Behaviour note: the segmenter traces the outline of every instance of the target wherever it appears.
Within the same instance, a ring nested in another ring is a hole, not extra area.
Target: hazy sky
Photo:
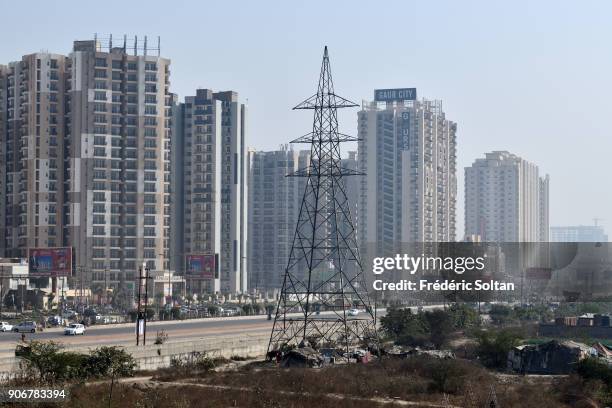
[[[357,102],[372,98],[374,88],[417,87],[419,97],[442,100],[448,118],[458,123],[459,237],[463,234],[463,168],[486,151],[506,149],[538,164],[541,172],[551,175],[551,225],[591,224],[594,217],[604,218],[603,223],[612,234],[612,192],[609,187],[611,155],[612,65],[612,3],[604,1],[463,1],[226,1],[121,1],[5,2],[1,5],[0,64],[15,60],[22,55],[42,50],[68,54],[74,39],[93,39],[93,34],[161,37],[162,55],[172,60],[171,89],[183,97],[198,87],[238,91],[249,107],[249,144],[258,149],[271,149],[311,130],[311,117],[305,111],[293,112],[289,108],[314,93],[323,46],[329,45],[336,92]],[[340,115],[342,131],[356,134],[356,109]]]

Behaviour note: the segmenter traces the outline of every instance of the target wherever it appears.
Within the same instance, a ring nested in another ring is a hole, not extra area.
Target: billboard
[[[216,259],[216,255],[206,254],[208,255],[200,254],[192,254],[190,255],[186,255],[186,275],[191,278],[213,279],[218,275],[216,268],[217,264]]]
[[[404,100],[416,100],[416,88],[398,88],[396,89],[376,89],[374,92],[374,100],[377,102],[406,101]]]
[[[29,275],[35,277],[47,277],[70,276],[72,275],[72,247],[58,247],[56,248],[28,248],[28,259]]]

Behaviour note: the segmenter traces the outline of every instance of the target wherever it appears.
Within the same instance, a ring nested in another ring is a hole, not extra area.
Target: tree
[[[436,348],[441,348],[448,338],[449,334],[453,331],[454,327],[453,317],[448,312],[441,310],[435,310],[431,311],[425,312],[424,317],[429,327],[430,339]]]
[[[259,315],[261,312],[263,308],[259,303],[254,303],[253,305],[252,303],[253,313]]]
[[[35,341],[30,341],[21,356],[27,363],[28,368],[37,372],[41,381],[47,381],[55,372],[55,364],[56,366],[55,356],[64,347],[60,344],[52,341],[47,342]]]
[[[123,274],[120,274],[120,279],[116,291],[113,292],[113,296],[111,302],[112,306],[123,311],[128,310],[133,307],[134,301],[133,294],[129,290],[125,281]]]
[[[55,295],[53,293],[49,293],[49,295],[47,297],[47,307],[48,309],[52,309],[53,303],[54,298],[55,300]]]
[[[508,306],[497,304],[493,304],[489,313],[491,319],[495,324],[502,325],[512,321],[514,317],[512,308]]]
[[[159,314],[160,308],[165,298],[165,296],[163,292],[156,292],[154,298],[155,296],[155,303],[158,316]]]
[[[477,333],[477,337],[478,345],[476,349],[476,354],[484,366],[491,368],[502,368],[506,367],[508,353],[512,348],[517,346],[521,343],[522,337],[516,330],[508,329],[502,329],[495,331],[481,331]]]
[[[398,344],[411,346],[424,345],[428,339],[428,326],[424,319],[422,314],[413,314],[409,308],[404,309],[392,307],[388,309],[387,314],[380,319],[382,331],[384,335],[393,340]]]
[[[88,377],[106,378],[113,376],[125,377],[134,375],[134,371],[136,367],[136,362],[133,357],[122,348],[117,346],[102,346],[91,351],[85,362],[84,366]]]
[[[217,316],[219,312],[219,307],[213,305],[208,307],[208,311],[211,317],[212,316]]]
[[[245,315],[251,315],[252,313],[252,309],[253,309],[251,305],[250,304],[246,304],[242,306],[242,309]]]
[[[472,308],[465,304],[456,303],[452,305],[448,310],[451,315],[453,319],[453,324],[456,329],[464,329],[480,325],[480,317],[476,311]]]
[[[388,336],[395,338],[399,337],[409,325],[414,316],[412,312],[409,308],[404,309],[392,307],[388,309],[386,315],[381,317],[380,320],[382,331]]]

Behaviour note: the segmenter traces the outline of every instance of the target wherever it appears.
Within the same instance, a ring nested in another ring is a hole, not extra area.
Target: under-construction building
[[[169,60],[159,56],[159,46],[154,50],[144,42],[122,40],[121,46],[113,46],[112,40],[76,41],[69,56],[45,53],[30,54],[0,69],[0,140],[4,150],[0,176],[3,227],[0,236],[0,255],[26,257],[28,248],[72,247],[77,274],[86,275],[88,281],[119,281],[119,271],[126,271],[125,279],[131,280],[143,260],[153,271],[168,268],[169,224],[169,159],[171,132],[169,107],[172,97],[169,91]]]

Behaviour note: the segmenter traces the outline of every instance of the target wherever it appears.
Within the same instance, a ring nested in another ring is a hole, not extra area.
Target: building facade
[[[598,225],[580,225],[578,226],[554,226],[550,228],[550,242],[608,242],[608,236],[602,226]]]
[[[72,247],[75,276],[87,282],[117,282],[121,279],[134,280],[143,261],[152,270],[169,269],[170,209],[169,184],[171,127],[169,81],[169,59],[147,54],[146,47],[142,55],[130,52],[123,46],[103,49],[98,41],[76,41],[69,56],[44,53],[28,55],[0,70],[1,103],[0,126],[5,162],[3,166],[4,238],[0,244],[7,256],[25,257],[29,248]]]
[[[477,160],[469,167],[465,167],[465,236],[479,236],[483,242],[548,242],[549,210],[549,176],[540,177],[538,166],[506,151],[494,151]]]
[[[118,272],[126,272],[126,279],[133,280],[140,265],[145,262],[151,270],[162,271],[169,268],[170,214],[170,155],[172,95],[169,91],[170,60],[157,56],[129,54],[125,48],[114,48],[104,51],[94,41],[77,41],[71,54],[70,126],[69,169],[69,204],[65,209],[65,218],[68,235],[68,246],[74,246],[76,267],[93,271],[92,281],[119,280]]]
[[[197,89],[195,96],[188,96],[178,109],[181,134],[176,136],[175,140],[182,155],[176,165],[177,180],[183,180],[175,195],[177,208],[183,220],[182,236],[177,236],[176,255],[182,260],[193,255],[215,256],[215,273],[213,278],[200,278],[189,274],[184,262],[181,266],[182,272],[186,273],[188,289],[195,292],[206,292],[241,293],[247,291],[247,176],[246,123],[247,107],[239,101],[237,92],[214,92],[208,89]]]
[[[359,178],[360,188],[358,207],[358,232],[361,245],[379,253],[392,253],[401,243],[414,242],[442,242],[455,240],[456,183],[456,123],[447,119],[440,101],[418,100],[414,98],[406,101],[401,97],[397,99],[364,103],[362,109],[358,114],[358,156],[359,170],[366,175]]]
[[[282,288],[282,281],[289,257],[305,185],[305,179],[298,177],[287,177],[287,175],[307,166],[310,156],[310,151],[296,151],[285,145],[276,151],[250,151],[249,193],[249,288],[254,291],[267,291]]]
[[[54,247],[63,245],[65,238],[62,224],[65,195],[65,163],[63,157],[67,127],[66,122],[67,90],[67,57],[55,54],[38,53],[24,56],[20,61],[13,62],[0,70],[2,94],[0,121],[2,153],[3,161],[2,165],[3,209],[3,239],[0,244],[6,256],[26,258],[28,247]]]

